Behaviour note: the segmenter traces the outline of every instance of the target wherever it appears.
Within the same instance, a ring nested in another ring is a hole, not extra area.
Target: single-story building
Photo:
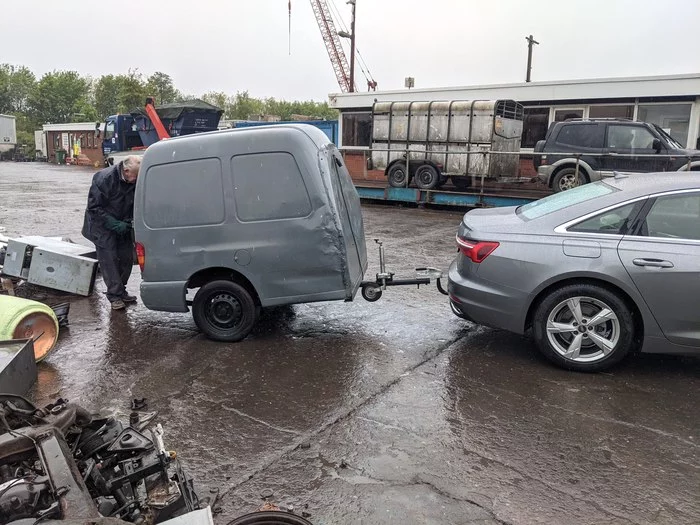
[[[57,162],[56,151],[63,150],[67,152],[67,156],[79,165],[102,166],[104,161],[101,136],[96,136],[96,122],[82,122],[80,123],[44,124],[42,128],[45,138],[47,161],[53,163]],[[105,126],[101,123],[100,130]]]
[[[657,124],[688,148],[700,149],[700,73],[680,75],[537,82],[475,86],[435,88],[424,88],[388,91],[341,93],[329,95],[329,104],[340,111],[339,126],[340,147],[369,147],[372,133],[372,107],[374,102],[404,101],[512,99],[524,105],[524,122],[521,146],[522,152],[531,152],[536,142],[543,139],[551,123],[571,118],[624,118]],[[358,170],[362,171],[362,153],[356,154],[358,162],[354,162],[351,154],[346,153],[346,160],[353,175],[358,176]],[[530,162],[521,162],[521,175],[528,176],[533,174]],[[365,178],[377,178],[376,174],[368,177],[365,169]]]

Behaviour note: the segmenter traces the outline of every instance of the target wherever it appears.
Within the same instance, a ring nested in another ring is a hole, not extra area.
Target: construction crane
[[[310,0],[313,11],[315,16],[335,74],[342,92],[349,92],[356,91],[356,86],[351,84],[350,68],[337,31],[326,0]]]

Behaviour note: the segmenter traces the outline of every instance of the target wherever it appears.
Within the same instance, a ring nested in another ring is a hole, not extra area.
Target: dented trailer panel
[[[522,130],[523,108],[519,103],[509,100],[485,101],[382,102],[374,104],[371,152],[372,165],[376,169],[386,169],[392,162],[405,159],[407,150],[411,162],[427,161],[442,167],[442,174],[453,176],[465,175],[492,178],[517,177],[519,162],[517,155],[486,154],[490,151],[519,152]]]
[[[186,293],[190,279],[197,273],[220,269],[225,272],[233,271],[247,280],[254,289],[262,307],[327,300],[353,300],[368,264],[359,197],[336,147],[321,130],[308,125],[284,125],[212,132],[165,140],[150,146],[145,154],[136,189],[134,228],[136,240],[146,248],[141,295],[144,303],[150,310],[187,311]]]

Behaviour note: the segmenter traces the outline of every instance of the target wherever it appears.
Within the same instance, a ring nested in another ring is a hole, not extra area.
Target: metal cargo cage
[[[512,100],[476,100],[469,101],[383,102],[375,103],[373,107],[373,121],[371,151],[372,166],[376,169],[385,169],[397,160],[405,161],[407,153],[411,164],[430,163],[438,167],[444,176],[474,176],[492,178],[517,177],[519,163],[517,155],[502,155],[486,152],[519,152],[523,123],[523,106]]]

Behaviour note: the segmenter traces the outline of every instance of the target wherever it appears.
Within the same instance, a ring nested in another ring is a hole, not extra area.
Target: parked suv
[[[651,172],[692,170],[700,172],[700,151],[686,149],[661,128],[653,124],[617,119],[573,119],[554,123],[550,126],[545,139],[537,142],[534,149],[535,153],[543,153],[532,158],[539,178],[556,192],[563,191],[593,181],[613,172]],[[577,156],[579,161],[577,178]]]

